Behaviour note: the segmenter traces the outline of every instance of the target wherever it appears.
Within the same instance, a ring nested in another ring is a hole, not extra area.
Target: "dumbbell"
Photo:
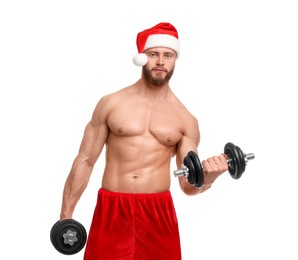
[[[63,254],[68,255],[76,254],[83,249],[86,243],[87,238],[87,234],[86,230],[82,224],[77,221],[73,219],[65,219],[67,220],[58,221],[53,225],[50,232],[50,236],[51,242],[56,250]]]
[[[204,178],[202,165],[198,156],[194,151],[190,151],[184,159],[182,166],[182,168],[174,171],[174,177],[184,176],[188,181],[191,185],[198,187],[202,187],[204,182]],[[232,178],[239,179],[242,175],[245,170],[248,161],[254,159],[255,157],[253,153],[245,154],[242,151],[239,147],[230,142],[227,142],[224,148],[224,152],[227,156],[228,170]]]

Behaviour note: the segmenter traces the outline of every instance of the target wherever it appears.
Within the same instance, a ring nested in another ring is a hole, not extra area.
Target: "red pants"
[[[133,194],[112,192],[100,189],[98,195],[98,199],[90,229],[84,257],[84,260],[167,260],[181,260],[181,253],[179,233],[177,219],[170,191],[153,194]]]

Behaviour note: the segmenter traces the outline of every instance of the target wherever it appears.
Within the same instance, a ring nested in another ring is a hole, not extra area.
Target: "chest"
[[[145,105],[142,103],[136,103],[132,105],[127,105],[123,104],[119,105],[112,110],[108,118],[108,124],[110,129],[115,135],[122,136],[140,136],[144,135],[151,136],[156,139],[161,143],[167,145],[174,145],[178,143],[182,136],[182,122],[179,114],[173,106],[167,104],[149,105]]]

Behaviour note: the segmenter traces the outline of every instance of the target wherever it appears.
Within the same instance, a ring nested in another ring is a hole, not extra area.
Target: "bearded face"
[[[154,86],[160,87],[168,83],[172,76],[174,72],[174,68],[170,71],[165,70],[165,68],[160,68],[166,72],[166,75],[164,76],[161,74],[155,73],[152,71],[159,68],[157,67],[155,67],[151,69],[148,69],[147,66],[143,66],[142,71],[144,78],[148,83],[153,85]]]

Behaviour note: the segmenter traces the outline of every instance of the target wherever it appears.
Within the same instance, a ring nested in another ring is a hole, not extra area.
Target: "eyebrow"
[[[148,51],[149,54],[153,53],[158,54],[164,54],[162,55],[167,54],[175,55],[175,52],[173,51],[167,51],[163,52],[155,51]]]

